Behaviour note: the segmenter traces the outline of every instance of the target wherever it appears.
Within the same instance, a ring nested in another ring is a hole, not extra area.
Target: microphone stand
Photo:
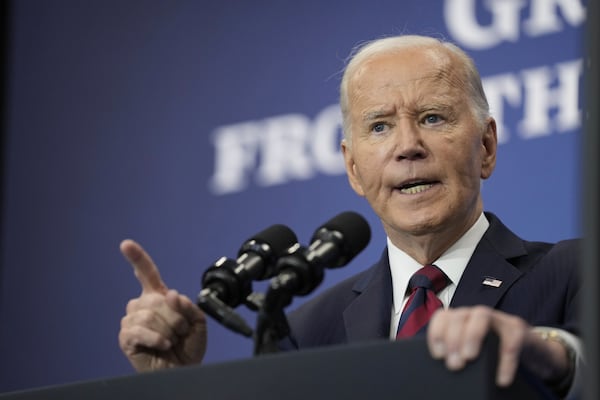
[[[275,277],[271,282],[271,286],[265,296],[264,301],[258,311],[256,326],[254,334],[254,356],[279,352],[278,342],[290,334],[290,328],[284,310],[285,307],[290,304],[293,296],[292,294],[281,281],[280,277]]]
[[[277,264],[278,275],[271,279],[270,286],[259,309],[254,337],[254,355],[279,352],[277,343],[290,334],[290,328],[284,310],[292,301],[294,295],[306,295],[312,291],[322,282],[324,275],[324,267],[322,263],[311,263],[306,259],[307,249],[300,246],[296,252],[284,257],[280,258]]]

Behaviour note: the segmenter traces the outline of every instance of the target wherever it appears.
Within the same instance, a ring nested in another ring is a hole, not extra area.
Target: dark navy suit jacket
[[[475,250],[459,282],[451,302],[450,307],[485,305],[521,317],[534,326],[554,326],[579,335],[578,304],[580,293],[579,265],[580,241],[576,240],[563,241],[555,244],[525,241],[514,234],[493,214],[485,213],[490,225]],[[290,337],[280,343],[283,349],[324,346],[389,338],[392,303],[392,287],[389,263],[386,249],[378,263],[366,270],[338,284],[303,305],[288,316],[291,332]],[[493,277],[503,282],[498,288],[481,284],[486,277]]]

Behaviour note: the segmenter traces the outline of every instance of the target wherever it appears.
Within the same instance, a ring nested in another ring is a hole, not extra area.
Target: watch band
[[[559,379],[551,381],[546,381],[546,383],[556,394],[562,398],[566,396],[570,389],[575,375],[576,361],[576,351],[563,336],[560,330],[548,327],[534,327],[533,330],[543,341],[553,341],[562,345],[567,354],[568,360],[568,371],[566,375]]]

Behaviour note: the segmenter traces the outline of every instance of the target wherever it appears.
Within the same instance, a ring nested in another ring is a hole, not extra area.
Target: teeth
[[[401,192],[405,194],[416,194],[424,191],[432,187],[434,185],[430,184],[422,184],[407,188],[405,188],[401,189]]]

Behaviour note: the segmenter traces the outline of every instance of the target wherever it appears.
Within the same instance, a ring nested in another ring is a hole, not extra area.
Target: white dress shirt
[[[464,235],[436,260],[432,263],[442,270],[451,281],[437,296],[441,301],[444,308],[448,308],[456,289],[458,283],[476,247],[490,225],[483,212],[476,222]],[[401,313],[409,297],[407,291],[410,277],[423,266],[403,251],[394,245],[388,236],[387,240],[389,261],[390,265],[393,291],[392,315],[390,327],[390,339],[395,339]],[[576,355],[575,378],[570,392],[566,398],[576,397],[581,388],[581,365],[585,364],[581,339],[567,331],[555,329],[574,351]]]
[[[439,292],[437,296],[445,308],[449,306],[459,281],[477,245],[490,225],[483,212],[473,226],[455,243],[433,263],[446,274],[451,281],[446,288]],[[390,338],[395,339],[401,313],[408,298],[407,288],[411,276],[423,266],[403,251],[392,244],[389,238],[387,240],[389,261],[390,265],[393,291],[393,297],[392,314],[390,330]]]

